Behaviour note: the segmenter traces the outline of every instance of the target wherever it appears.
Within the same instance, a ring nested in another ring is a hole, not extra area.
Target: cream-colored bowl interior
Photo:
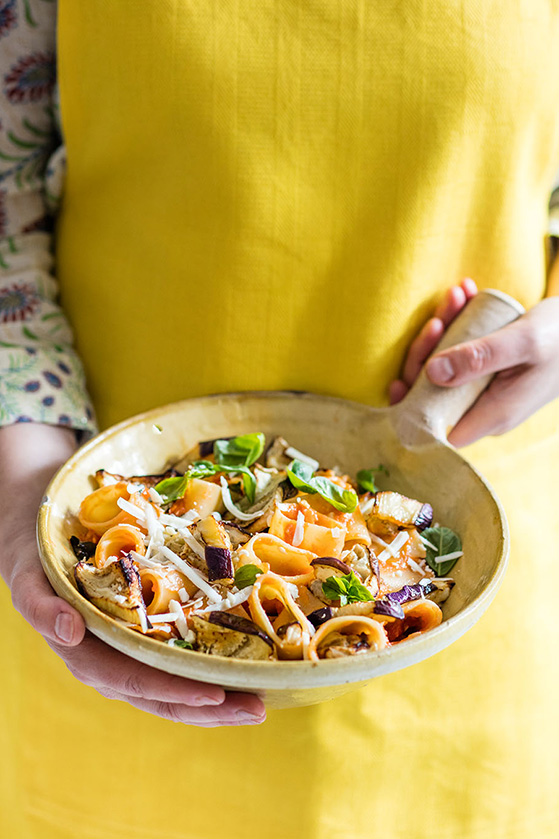
[[[194,399],[153,410],[111,428],[85,445],[62,467],[49,486],[39,513],[38,535],[41,558],[48,577],[56,592],[78,609],[91,632],[120,651],[161,670],[228,687],[261,693],[268,707],[280,708],[321,702],[356,688],[377,676],[414,664],[446,647],[471,627],[489,605],[504,573],[508,549],[507,526],[499,503],[481,476],[451,448],[438,442],[407,450],[398,441],[392,423],[392,409],[376,410],[363,405],[326,397],[289,392],[233,394]],[[391,473],[383,485],[433,504],[435,520],[456,530],[462,536],[464,556],[452,571],[457,584],[443,609],[445,618],[441,626],[424,635],[377,653],[339,660],[280,662],[236,661],[179,649],[140,635],[97,609],[77,591],[73,576],[75,558],[68,541],[76,527],[75,515],[84,496],[94,488],[90,475],[101,468],[126,475],[158,473],[179,460],[196,441],[257,431],[285,436],[292,445],[316,458],[323,466],[339,466],[353,476],[362,468],[385,464]]]

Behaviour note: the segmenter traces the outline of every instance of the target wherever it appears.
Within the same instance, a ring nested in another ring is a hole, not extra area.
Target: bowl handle
[[[447,434],[474,403],[493,378],[492,374],[476,379],[456,387],[440,387],[429,381],[424,368],[403,401],[392,408],[393,420],[402,443],[407,446],[421,445],[433,441],[433,437],[442,442],[447,442]],[[502,292],[490,289],[479,292],[466,306],[445,332],[435,351],[440,351],[464,342],[479,338],[496,331],[517,319],[525,312],[523,306],[510,296]]]

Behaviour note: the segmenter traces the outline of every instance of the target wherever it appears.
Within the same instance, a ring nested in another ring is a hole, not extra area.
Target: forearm
[[[22,423],[0,428],[0,545],[16,545],[20,534],[27,534],[30,528],[34,530],[36,514],[48,482],[57,469],[71,456],[77,446],[75,433],[69,429],[37,423]],[[17,552],[12,550],[1,550],[0,555],[0,572],[6,580],[10,581],[13,562]]]

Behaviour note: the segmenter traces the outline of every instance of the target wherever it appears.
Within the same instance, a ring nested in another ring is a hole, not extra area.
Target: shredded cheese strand
[[[224,505],[229,512],[236,518],[242,521],[250,521],[263,515],[264,511],[262,510],[249,514],[244,512],[237,507],[232,500],[228,485],[226,479],[221,475],[220,481],[222,489],[222,497]]]
[[[165,557],[194,584],[213,602],[217,603],[222,601],[221,597],[204,579],[200,573],[177,555],[171,550],[165,546],[159,546],[158,551]]]

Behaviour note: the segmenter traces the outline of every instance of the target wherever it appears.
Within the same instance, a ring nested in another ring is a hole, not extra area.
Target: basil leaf
[[[185,475],[191,478],[203,479],[204,478],[216,474],[219,470],[213,462],[205,460],[197,461],[190,465]]]
[[[356,509],[358,501],[357,495],[353,490],[341,488],[338,484],[323,476],[314,476],[312,466],[296,459],[287,469],[288,478],[294,487],[312,494],[318,494],[341,512],[352,512]]]
[[[183,639],[172,639],[172,643],[169,645],[185,649],[193,650],[193,644]]]
[[[331,600],[339,600],[342,606],[354,602],[374,601],[374,598],[370,591],[362,584],[352,571],[349,575],[344,575],[340,577],[332,576],[326,579],[322,585],[322,589],[324,596]]]
[[[454,566],[459,558],[452,559],[441,563],[436,562],[436,558],[442,556],[462,550],[462,543],[460,537],[448,527],[431,527],[422,531],[421,536],[433,545],[437,550],[433,550],[429,545],[425,545],[426,552],[426,561],[437,576],[446,576]]]
[[[163,503],[168,504],[182,497],[186,491],[188,483],[193,478],[203,479],[214,474],[219,470],[216,465],[208,461],[195,461],[188,469],[183,476],[169,478],[159,482],[154,488],[162,497]]]
[[[156,484],[154,488],[156,492],[158,492],[165,504],[172,502],[183,496],[186,490],[189,479],[188,472],[183,476],[174,477],[165,479]]]
[[[215,472],[225,472],[231,474],[241,474],[242,476],[243,490],[250,504],[253,504],[255,499],[256,485],[256,479],[255,477],[248,467],[238,466],[233,467],[222,465],[215,465]]]
[[[246,564],[238,568],[234,575],[234,582],[238,589],[242,589],[249,586],[254,585],[257,576],[263,573],[262,569],[255,565],[251,564]]]
[[[228,466],[249,466],[256,462],[264,450],[265,442],[265,435],[261,433],[254,433],[237,436],[231,439],[224,439],[216,440],[214,444],[214,454],[216,463]]]
[[[304,490],[312,494],[318,493],[318,490],[314,488],[312,484],[314,473],[312,467],[307,463],[298,460],[294,460],[287,469],[287,474],[291,483],[295,488]]]
[[[380,464],[375,468],[360,470],[357,474],[357,478],[358,486],[363,492],[368,491],[375,493],[378,491],[374,478],[375,473],[383,473],[388,476],[389,472],[384,465]]]
[[[313,479],[313,485],[321,496],[339,511],[351,513],[357,508],[358,500],[356,493],[351,489],[345,489],[341,487],[336,483],[322,476],[318,476]]]

